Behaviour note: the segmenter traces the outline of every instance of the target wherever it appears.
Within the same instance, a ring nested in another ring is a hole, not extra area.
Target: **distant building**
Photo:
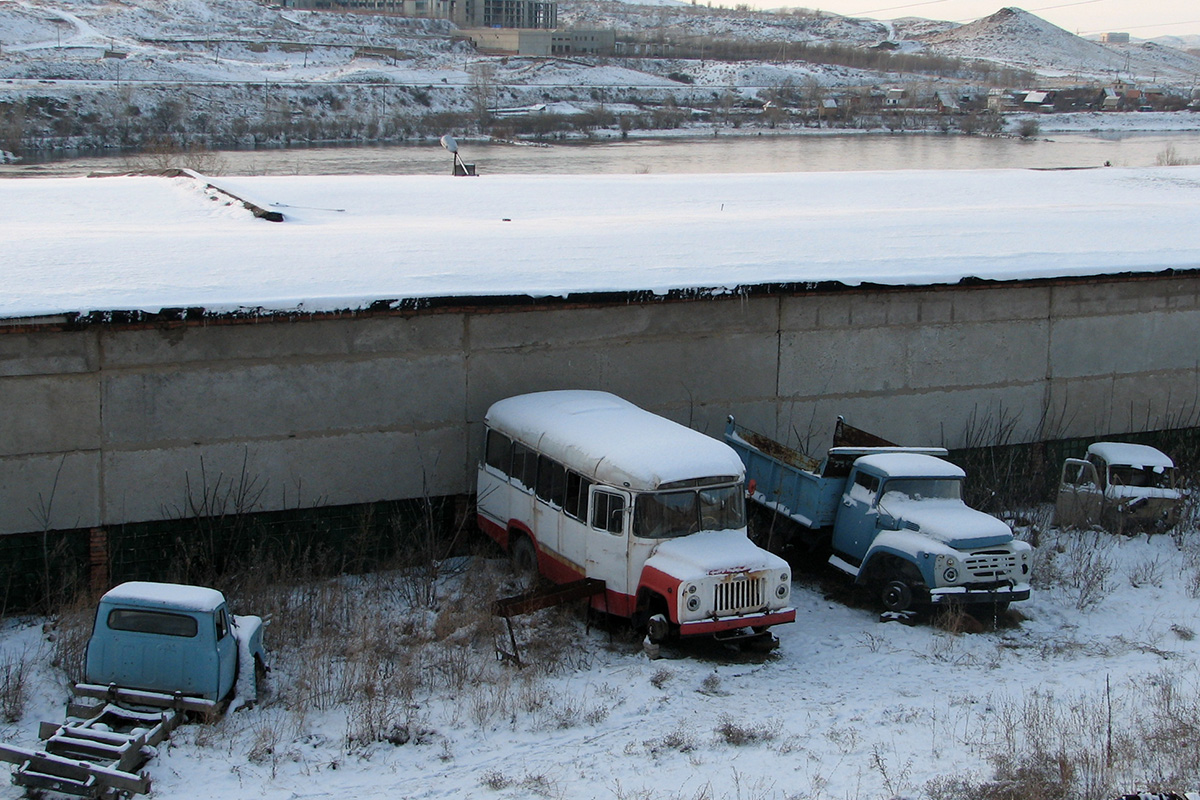
[[[452,17],[455,24],[465,28],[490,28],[557,29],[557,3],[547,0],[456,0]]]
[[[1130,40],[1130,35],[1126,32],[1109,32],[1101,34],[1100,39],[1101,43],[1116,44],[1129,44]]]
[[[611,30],[581,29],[547,30],[512,28],[469,28],[459,31],[456,35],[469,39],[479,51],[487,53],[535,56],[571,55],[611,55],[615,48],[615,32]]]
[[[391,14],[399,16],[435,19],[451,19],[453,0],[281,0],[284,7],[301,9],[346,11],[364,13]]]

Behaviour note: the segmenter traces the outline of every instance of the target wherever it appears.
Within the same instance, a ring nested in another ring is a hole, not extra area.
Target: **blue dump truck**
[[[1030,597],[1031,546],[1015,539],[1007,523],[966,506],[961,497],[965,471],[942,458],[948,453],[942,448],[900,447],[839,421],[831,450],[819,461],[737,424],[731,415],[724,437],[745,463],[748,497],[790,521],[767,537],[766,547],[781,553],[797,547],[829,553],[828,563],[852,578],[856,584],[873,592],[889,612],[907,612],[922,606],[951,603],[989,604],[997,614],[1007,609],[1009,603]]]

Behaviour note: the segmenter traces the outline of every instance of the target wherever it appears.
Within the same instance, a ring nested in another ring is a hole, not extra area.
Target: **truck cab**
[[[1173,460],[1157,449],[1146,445],[1116,442],[1099,442],[1089,445],[1085,459],[1065,459],[1056,500],[1055,524],[1061,527],[1085,528],[1098,525],[1111,532],[1163,531],[1175,526],[1185,493],[1177,486]]]
[[[855,578],[856,582],[877,590],[884,607],[891,611],[906,611],[916,603],[990,603],[1001,608],[1029,596],[1031,545],[1014,539],[1011,529],[1002,521],[967,506],[961,498],[965,471],[946,461],[927,454],[894,452],[866,455],[855,460],[846,481],[832,533],[832,565]]]
[[[199,698],[217,703],[233,697],[236,688],[239,700],[253,702],[257,692],[256,671],[266,668],[262,637],[262,620],[255,616],[232,616],[221,592],[205,587],[149,582],[126,582],[107,592],[100,600],[86,655],[85,678],[88,683],[172,695]]]

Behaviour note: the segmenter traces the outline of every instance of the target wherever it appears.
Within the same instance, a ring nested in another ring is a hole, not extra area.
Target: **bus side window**
[[[538,475],[536,493],[539,498],[559,508],[564,506],[566,490],[566,467],[543,455],[539,456]]]
[[[532,492],[536,486],[537,466],[537,453],[525,445],[515,441],[512,448],[512,462],[511,477],[517,480],[528,491]]]
[[[623,513],[625,504],[622,496],[599,491],[593,494],[592,524],[593,528],[615,534],[623,534]]]
[[[565,512],[576,519],[582,520],[586,517],[587,501],[591,481],[575,472],[568,470],[566,480],[566,494],[563,507]]]
[[[485,464],[499,470],[505,474],[509,474],[512,444],[510,439],[505,435],[493,430],[487,430]]]

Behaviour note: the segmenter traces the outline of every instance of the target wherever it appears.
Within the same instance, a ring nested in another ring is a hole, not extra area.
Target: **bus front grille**
[[[716,615],[721,616],[743,613],[760,609],[765,604],[766,579],[761,577],[743,578],[726,580],[715,585],[714,611]]]

